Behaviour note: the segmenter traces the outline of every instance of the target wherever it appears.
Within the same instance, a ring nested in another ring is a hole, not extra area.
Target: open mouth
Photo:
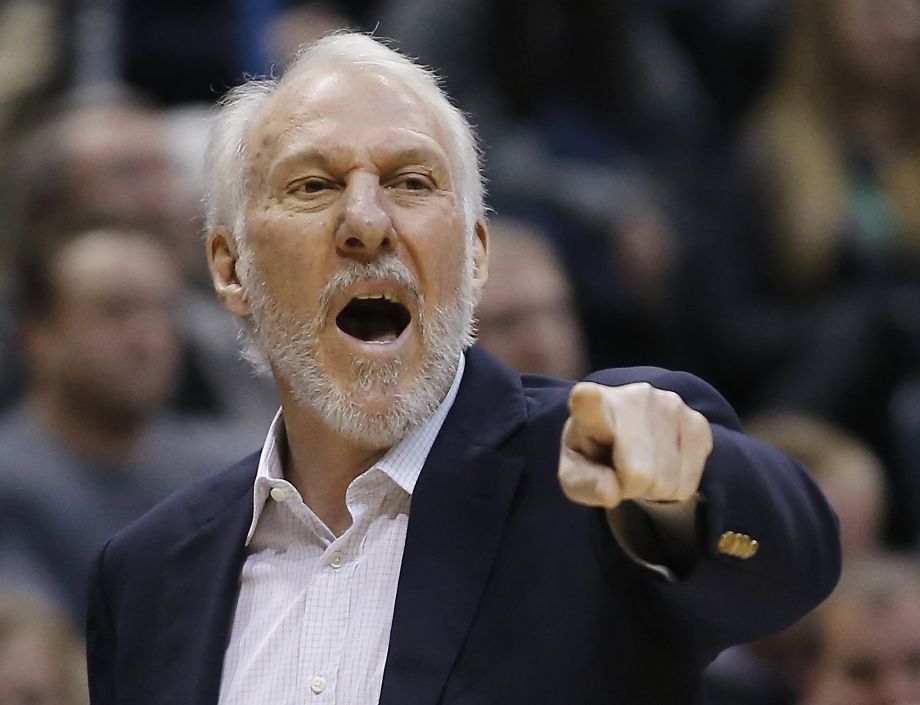
[[[411,315],[406,307],[387,294],[369,294],[355,297],[343,309],[336,318],[337,327],[348,335],[363,342],[378,343],[388,343],[397,339],[411,322]]]

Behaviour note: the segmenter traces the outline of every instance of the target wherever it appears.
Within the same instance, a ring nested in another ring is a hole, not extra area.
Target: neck
[[[346,491],[350,483],[383,456],[388,449],[365,446],[343,437],[321,421],[311,408],[295,404],[283,390],[281,396],[287,440],[287,453],[284,459],[285,476],[297,489],[310,509],[338,536],[351,525],[351,517],[345,502]]]
[[[82,404],[72,404],[66,395],[49,389],[36,389],[27,397],[26,404],[32,414],[38,417],[51,433],[80,456],[97,463],[116,465],[124,462],[138,441],[144,430],[146,420],[141,417],[125,413],[114,414]]]

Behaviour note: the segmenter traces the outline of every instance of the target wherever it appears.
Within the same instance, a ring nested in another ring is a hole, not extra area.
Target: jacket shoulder
[[[256,452],[223,471],[200,479],[172,494],[111,538],[105,549],[107,560],[111,558],[117,559],[120,554],[174,543],[184,535],[197,529],[253,488],[260,453]]]
[[[734,429],[740,429],[740,422],[735,411],[728,402],[714,387],[691,373],[649,366],[602,369],[592,373],[581,380],[613,387],[636,383],[646,383],[656,388],[675,392],[691,407],[703,414],[711,422]],[[569,391],[576,381],[562,380],[535,375],[524,374],[522,378],[525,394],[531,404],[540,407],[547,405],[565,405]]]

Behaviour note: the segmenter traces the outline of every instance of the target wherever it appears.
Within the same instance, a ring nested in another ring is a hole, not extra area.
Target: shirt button
[[[335,569],[341,568],[344,563],[344,558],[342,554],[338,552],[331,554],[330,561],[330,566]]]
[[[327,681],[323,676],[317,675],[312,678],[311,685],[311,690],[316,694],[320,694],[326,689],[327,685]]]
[[[282,502],[287,499],[288,495],[285,489],[278,487],[273,487],[270,492],[271,498],[277,502]]]

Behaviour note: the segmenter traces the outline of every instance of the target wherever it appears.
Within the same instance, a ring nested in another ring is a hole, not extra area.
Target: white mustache
[[[406,289],[413,298],[420,316],[423,309],[423,295],[417,280],[405,264],[396,258],[386,258],[367,263],[355,263],[347,268],[336,273],[327,283],[319,295],[317,311],[317,321],[326,321],[332,299],[338,294],[360,282],[371,280],[386,280],[395,281]]]

